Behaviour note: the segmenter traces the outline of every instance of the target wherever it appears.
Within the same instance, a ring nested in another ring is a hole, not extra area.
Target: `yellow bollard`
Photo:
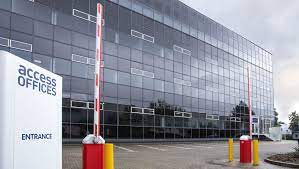
[[[253,164],[254,166],[258,166],[259,164],[259,151],[258,148],[259,150],[258,144],[258,140],[253,140]]]
[[[114,169],[114,151],[113,144],[105,144],[104,151],[104,169]]]
[[[233,144],[233,140],[234,139],[230,138],[228,144],[229,144],[228,147],[228,158],[229,162],[232,162],[234,158],[233,156],[234,156]]]

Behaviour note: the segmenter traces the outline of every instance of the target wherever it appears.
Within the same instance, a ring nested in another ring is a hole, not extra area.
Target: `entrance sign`
[[[55,74],[20,58],[10,53],[4,51],[0,51],[0,139],[0,169],[62,169],[62,136],[61,132],[62,128],[62,78]]]

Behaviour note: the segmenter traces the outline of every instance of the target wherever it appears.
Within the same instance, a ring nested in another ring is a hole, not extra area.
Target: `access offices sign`
[[[62,136],[61,132],[62,128],[61,124],[62,112],[62,79],[61,77],[5,51],[0,51],[0,169],[62,169]]]

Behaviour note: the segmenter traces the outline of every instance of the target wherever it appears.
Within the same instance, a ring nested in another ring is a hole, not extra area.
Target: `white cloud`
[[[279,116],[280,120],[287,122],[288,114],[292,111],[296,110],[299,111],[299,24],[298,20],[299,16],[299,0],[290,0],[286,1],[278,0],[227,0],[223,1],[215,0],[180,0],[183,2],[216,21],[238,33],[264,48],[273,54],[274,84],[274,94],[275,106],[280,114]]]

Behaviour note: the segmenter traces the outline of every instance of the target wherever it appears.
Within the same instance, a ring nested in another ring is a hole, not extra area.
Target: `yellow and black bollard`
[[[114,149],[113,144],[105,144],[104,151],[104,169],[114,169]]]
[[[259,164],[259,149],[258,144],[259,144],[257,139],[253,140],[253,164],[254,166],[258,166]]]
[[[233,139],[231,137],[228,142],[228,161],[231,162],[233,161],[234,157],[233,143]]]

